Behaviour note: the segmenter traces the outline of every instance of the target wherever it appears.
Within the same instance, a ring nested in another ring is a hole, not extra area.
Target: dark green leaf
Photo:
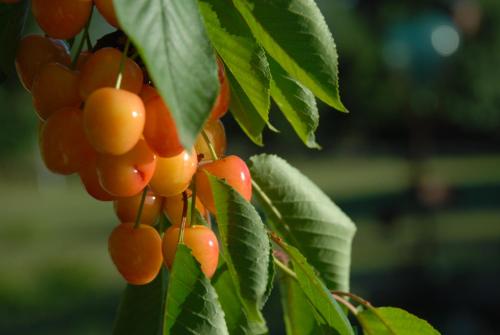
[[[113,335],[157,335],[161,333],[164,311],[164,300],[166,291],[168,276],[166,271],[163,267],[159,274],[154,281],[146,285],[135,286],[135,285],[127,285],[118,311],[113,330]]]
[[[307,147],[319,149],[321,147],[316,143],[315,132],[318,126],[319,120],[319,114],[314,96],[311,91],[304,87],[301,83],[294,79],[274,60],[269,59],[272,76],[271,94],[274,100],[296,132],[299,137]]]
[[[267,297],[270,275],[269,271],[271,250],[268,236],[263,222],[254,207],[229,185],[213,176],[209,177],[217,211],[217,221],[222,243],[222,248],[230,274],[240,295],[253,332],[258,333],[263,333],[267,331],[264,320],[260,311],[264,304]]]
[[[269,219],[274,223],[273,228],[290,243],[295,246],[306,256],[308,260],[320,273],[329,289],[348,291],[349,287],[350,260],[352,240],[356,229],[352,221],[311,181],[299,171],[277,156],[264,154],[251,157],[249,167],[255,184],[254,193],[257,197]]]
[[[154,0],[146,1],[124,0],[114,2],[120,25],[129,37],[147,66],[148,72],[160,93],[168,105],[176,124],[177,129],[181,143],[187,148],[192,147],[198,134],[209,115],[218,93],[219,87],[215,54],[208,40],[196,0]]]
[[[319,98],[340,111],[346,110],[340,100],[338,85],[337,54],[334,41],[323,17],[314,0],[233,0],[233,2],[242,15],[258,41],[273,58],[289,73],[308,88]]]
[[[377,307],[374,311],[367,309],[361,312],[357,315],[364,332],[367,335],[439,335],[439,332],[435,329],[427,322],[401,309],[392,307]]]

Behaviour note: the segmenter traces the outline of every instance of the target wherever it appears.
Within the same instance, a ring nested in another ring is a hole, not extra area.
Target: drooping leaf
[[[264,319],[260,311],[267,298],[269,281],[272,276],[270,272],[271,251],[269,239],[264,225],[259,215],[252,205],[247,201],[235,190],[229,185],[213,176],[209,176],[212,192],[214,196],[217,212],[216,216],[222,243],[222,247],[228,269],[243,303],[252,332],[257,333],[263,333],[267,332]]]
[[[441,334],[426,321],[417,317],[402,309],[391,307],[377,307],[374,312],[369,309],[364,310],[356,315],[366,335],[438,335]]]
[[[319,115],[315,98],[311,91],[306,88],[299,82],[293,78],[274,60],[270,59],[269,61],[272,75],[271,92],[272,97],[303,143],[310,148],[320,148],[315,139],[315,132],[319,123]]]
[[[206,0],[200,0],[199,3],[209,38],[228,69],[237,81],[262,119],[267,122],[270,104],[270,72],[265,53],[261,47],[257,44],[248,27],[244,22],[239,13],[230,1]]]
[[[0,53],[0,82],[1,84],[9,73],[13,72],[14,66],[14,61],[17,47],[24,25],[29,7],[29,1],[23,0],[16,4],[0,4],[0,45],[2,46],[2,50]]]
[[[251,157],[249,166],[255,186],[254,193],[269,219],[274,223],[272,228],[276,230],[285,240],[299,249],[319,272],[329,289],[348,291],[349,287],[350,260],[352,240],[356,229],[352,221],[311,181],[299,171],[277,156],[263,154]]]
[[[113,333],[115,335],[129,334],[130,335],[157,335],[161,333],[163,323],[164,309],[164,301],[168,278],[167,271],[163,268],[153,282],[146,285],[127,285],[120,304],[114,326]]]
[[[183,244],[178,245],[171,273],[167,294],[166,305],[165,309],[166,313],[164,323],[164,334],[221,335],[229,334],[227,328],[224,318],[224,313],[218,299],[217,293],[208,280],[202,272],[199,264],[192,255],[190,249]]]
[[[271,56],[292,76],[308,88],[321,100],[341,111],[346,111],[339,97],[338,78],[338,58],[334,40],[322,15],[314,0],[233,0],[233,2],[242,15],[258,41]]]
[[[250,139],[256,144],[260,146],[263,146],[262,132],[266,125],[266,121],[259,114],[237,81],[231,73],[227,71],[227,77],[231,87],[231,96],[230,109],[231,113],[241,128]]]
[[[176,124],[179,138],[184,147],[189,148],[194,144],[196,137],[209,115],[218,93],[219,87],[215,54],[208,39],[196,0],[153,0],[147,1],[123,0],[114,2],[119,24],[129,37],[147,66],[148,71],[160,94],[168,105]]]

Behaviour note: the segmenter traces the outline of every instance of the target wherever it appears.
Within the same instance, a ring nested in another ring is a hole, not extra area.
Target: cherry
[[[119,156],[103,154],[98,154],[97,159],[96,166],[100,184],[105,191],[114,196],[119,197],[130,197],[136,195],[143,190],[146,185],[150,182],[156,167],[157,160],[155,155],[144,140],[140,139],[131,151]]]
[[[163,101],[159,95],[155,98],[151,98],[146,104],[146,122],[144,130],[144,136],[147,142],[158,155],[162,157],[171,157],[179,154],[184,150],[179,140],[175,124],[167,105]]]
[[[41,119],[45,120],[54,112],[64,107],[79,107],[82,102],[78,93],[78,72],[73,71],[64,65],[57,63],[48,63],[42,67],[33,82],[32,89],[33,103],[37,112]]]
[[[114,201],[114,210],[121,222],[135,222],[140,205],[142,196],[142,192],[134,196],[125,198],[120,198]],[[150,191],[148,191],[145,197],[143,209],[141,213],[140,224],[153,225],[159,216],[161,211],[163,199]]]
[[[71,64],[71,60],[65,45],[64,42],[56,40],[39,35],[29,35],[21,39],[16,54],[15,64],[18,75],[23,86],[29,91],[30,91],[35,76],[38,72],[41,66],[51,62],[57,62],[61,64],[69,66]]]
[[[162,241],[158,232],[151,226],[141,224],[136,228],[134,228],[134,223],[129,222],[118,225],[112,232],[108,241],[108,249],[113,262],[120,273],[128,283],[135,285],[142,285],[151,282],[158,274],[161,268],[162,262]]]
[[[42,125],[39,140],[41,155],[44,162],[48,169],[54,172],[67,175],[78,171],[92,154],[92,149],[85,136],[81,118],[81,111],[77,108],[65,108],[56,112]]]
[[[225,72],[224,66],[221,60],[217,57],[218,73],[218,77],[220,85],[220,91],[218,96],[211,111],[210,119],[213,120],[221,118],[228,110],[230,102],[230,90],[228,81]]]
[[[204,125],[204,130],[218,157],[222,157],[224,154],[227,146],[225,130],[221,120],[217,119],[218,120],[210,120]],[[203,160],[209,160],[213,159],[209,147],[201,134],[196,138],[195,148],[198,155],[203,154]]]
[[[177,155],[169,158],[158,157],[156,169],[150,183],[152,190],[159,195],[167,197],[176,195],[187,189],[193,176],[196,171],[197,163],[197,157],[194,148],[190,153],[184,151]]]
[[[192,253],[196,260],[201,264],[201,268],[206,277],[211,278],[215,272],[218,264],[219,248],[217,237],[211,229],[205,226],[195,225],[190,227],[186,227],[184,231],[184,244],[192,250]],[[180,227],[174,226],[170,226],[165,233],[162,242],[162,248],[164,261],[167,267],[171,269],[174,260],[179,238]]]
[[[183,209],[184,204],[182,194],[178,194],[173,196],[165,198],[163,204],[163,211],[165,215],[169,218],[170,222],[173,226],[179,226],[181,225]],[[202,216],[206,216],[207,213],[205,208],[197,196],[196,198],[196,207]],[[187,221],[185,222],[189,225],[190,223],[191,215],[188,214],[186,217]],[[188,209],[190,209],[192,198],[191,196],[188,200]]]
[[[143,101],[145,105],[151,100],[159,96],[159,95],[156,89],[152,86],[148,84],[144,84],[142,89],[140,93],[140,96]]]
[[[32,0],[32,13],[41,28],[51,37],[62,39],[69,39],[77,35],[84,27],[89,19],[93,4],[92,0],[80,0],[76,1],[72,0]]]
[[[94,0],[96,6],[101,14],[106,20],[109,24],[117,28],[119,28],[118,22],[117,20],[115,11],[112,0]]]
[[[79,55],[76,64],[76,70],[81,71],[84,65],[90,57],[93,54],[89,51],[82,51]]]
[[[110,194],[101,187],[97,173],[96,161],[97,159],[96,153],[91,157],[84,163],[79,172],[80,179],[86,190],[88,194],[97,200],[104,201],[110,201],[116,198]]]
[[[116,82],[120,67],[120,61],[122,57],[122,53],[116,49],[107,47],[99,50],[90,56],[82,67],[81,71],[80,88],[80,95],[84,100],[94,91],[100,88],[107,87],[114,87]],[[143,73],[140,67],[130,58],[126,57],[124,61],[123,73],[121,89],[129,91],[137,94],[141,91],[143,84]]]
[[[144,106],[139,96],[130,92],[113,88],[101,88],[92,93],[85,103],[84,112],[84,124],[86,133],[89,140],[92,145],[98,152],[119,155],[126,153],[135,146],[142,134],[145,121],[145,115]]]
[[[210,185],[210,182],[206,173],[207,172],[221,179],[223,179],[238,192],[248,201],[250,201],[252,194],[252,188],[250,172],[245,162],[237,156],[232,155],[216,161],[201,163],[199,168],[195,176],[195,180],[197,189],[197,194],[204,205],[211,213],[216,214],[216,210],[213,196]]]

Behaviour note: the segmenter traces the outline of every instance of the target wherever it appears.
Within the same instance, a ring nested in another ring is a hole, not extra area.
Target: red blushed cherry
[[[218,264],[219,248],[217,237],[211,229],[207,227],[198,225],[195,225],[190,227],[186,227],[184,231],[184,244],[193,251],[191,252],[195,258],[201,265],[201,269],[207,278],[211,278],[215,272]],[[178,243],[180,227],[176,226],[170,226],[165,233],[162,242],[162,248],[164,261],[167,267],[171,269],[173,264]]]
[[[135,222],[142,198],[142,192],[132,197],[120,198],[114,201],[114,210],[121,222]],[[161,212],[163,199],[151,191],[147,191],[141,216],[140,221],[141,224],[152,225],[155,223]]]
[[[228,110],[230,102],[230,89],[228,81],[225,72],[224,66],[221,60],[217,57],[218,73],[218,77],[220,85],[220,90],[219,94],[211,111],[210,119],[215,120],[221,118]]]
[[[157,161],[156,156],[151,150],[145,141],[140,139],[131,151],[119,156],[103,154],[98,154],[96,165],[100,184],[105,191],[116,197],[130,197],[136,195],[143,190],[145,186],[149,183],[154,173]]]
[[[79,172],[80,179],[86,190],[88,194],[92,197],[97,200],[104,201],[110,201],[116,198],[110,194],[101,187],[97,173],[96,160],[97,158],[95,152],[94,155],[87,160],[82,167]]]
[[[204,130],[218,157],[223,157],[226,150],[227,144],[225,130],[223,124],[221,120],[217,119],[218,120],[209,120],[205,125],[203,129]],[[195,148],[198,155],[202,154],[203,156],[202,160],[204,161],[213,159],[209,147],[201,134],[199,134],[196,140],[195,144]]]
[[[113,2],[112,0],[94,0],[94,2],[96,6],[101,14],[106,20],[108,23],[116,28],[120,28],[119,27],[114,7]]]
[[[158,274],[161,268],[162,262],[162,241],[158,232],[151,226],[141,224],[134,229],[134,223],[128,222],[121,224],[114,229],[111,234],[108,241],[108,250],[113,262],[120,273],[128,283],[135,285],[143,285],[152,281]]]
[[[248,168],[245,162],[237,156],[231,155],[219,160],[200,164],[199,168],[195,176],[195,180],[197,189],[197,194],[204,205],[212,214],[216,214],[216,210],[213,196],[209,180],[206,172],[225,181],[238,192],[248,201],[250,201],[252,194],[251,176]]]
[[[174,120],[168,107],[163,101],[160,96],[151,99],[146,103],[146,122],[144,128],[144,137],[153,150],[161,157],[171,157],[179,154],[184,150],[179,140]]]

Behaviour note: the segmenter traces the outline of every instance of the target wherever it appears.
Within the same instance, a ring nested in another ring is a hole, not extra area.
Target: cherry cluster
[[[206,276],[211,278],[217,266],[219,253],[218,241],[213,231],[207,226],[194,224],[195,210],[209,221],[209,214],[217,214],[207,173],[223,179],[249,201],[252,193],[250,173],[244,161],[235,155],[225,156],[226,138],[224,127],[220,119],[229,110],[230,90],[222,61],[217,59],[220,92],[195,146],[187,149],[182,146],[167,102],[158,94],[145,69],[136,62],[137,55],[129,57],[129,41],[122,49],[107,47],[81,50],[71,59],[65,40],[73,38],[88,24],[94,4],[111,25],[119,28],[111,0],[77,1],[53,0],[32,0],[32,12],[46,35],[28,35],[21,40],[16,54],[16,67],[21,83],[32,94],[34,107],[40,119],[39,142],[42,159],[50,171],[65,175],[77,173],[88,194],[99,201],[113,201],[115,211],[121,223],[113,230],[109,239],[109,252],[114,263],[127,282],[138,285],[148,283],[156,277],[163,263],[170,268],[181,236],[184,244],[190,248]],[[172,225],[162,233],[159,228],[159,218],[163,211]]]

